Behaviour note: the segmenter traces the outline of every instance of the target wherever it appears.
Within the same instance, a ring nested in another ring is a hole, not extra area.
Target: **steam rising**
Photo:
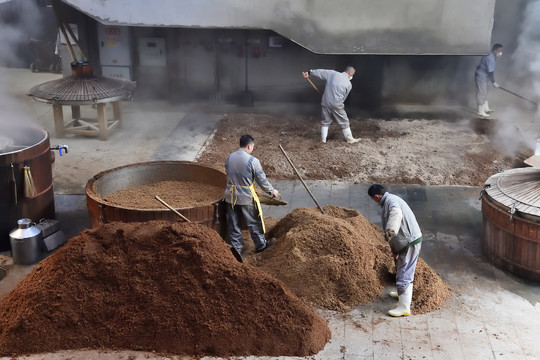
[[[528,3],[523,13],[521,32],[517,41],[517,46],[515,51],[512,55],[513,69],[514,76],[522,91],[533,101],[537,103],[540,96],[540,36],[540,21],[540,0],[535,0]],[[533,128],[528,130],[526,135],[530,138],[531,148],[535,149],[535,155],[540,155],[540,121],[539,110],[537,107],[533,124]]]
[[[14,94],[10,92],[12,77],[9,77],[6,68],[23,66],[26,70],[29,64],[25,63],[23,54],[29,50],[29,39],[34,36],[39,38],[39,34],[43,31],[42,26],[42,17],[40,11],[35,1],[29,0],[13,0],[15,1],[0,2],[0,34],[2,34],[2,39],[0,42],[0,126],[7,123],[15,124],[19,121],[29,121],[28,116],[24,114],[23,107],[24,102],[21,102]]]
[[[521,33],[518,39],[518,45],[512,57],[514,67],[514,71],[521,79],[529,82],[535,95],[540,94],[540,37],[538,36],[540,33],[540,0],[535,0],[528,3],[524,12],[524,17],[522,22]]]

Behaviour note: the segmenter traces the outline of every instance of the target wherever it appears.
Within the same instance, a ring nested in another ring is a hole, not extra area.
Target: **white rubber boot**
[[[488,117],[490,116],[486,113],[485,113],[484,109],[484,105],[478,105],[478,115],[482,117]]]
[[[409,316],[410,314],[410,306],[412,299],[413,284],[410,284],[403,294],[399,295],[398,300],[398,307],[392,310],[388,311],[389,315],[394,317]]]
[[[389,296],[395,299],[398,299],[399,297],[399,296],[397,291],[390,291]]]
[[[483,103],[483,109],[485,113],[490,113],[495,111],[491,109],[489,107],[488,101],[485,101],[484,105]]]
[[[353,138],[353,136],[350,127],[348,128],[342,129],[343,134],[347,142],[347,143],[352,144],[357,143],[361,141],[361,139],[357,139]]]
[[[329,127],[323,126],[321,128],[321,139],[323,143],[326,143],[326,141],[328,133]]]

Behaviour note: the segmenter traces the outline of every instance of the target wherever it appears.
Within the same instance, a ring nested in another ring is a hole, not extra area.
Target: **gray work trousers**
[[[350,127],[350,123],[343,104],[337,107],[330,107],[322,106],[322,118],[321,122],[323,127],[329,127],[335,118],[335,121],[340,125],[341,129],[345,129]]]
[[[255,250],[261,250],[266,246],[266,242],[262,226],[262,224],[257,207],[254,205],[234,205],[234,208],[231,204],[227,203],[227,218],[230,244],[235,247],[238,253],[242,254],[244,246],[244,242],[242,236],[241,221],[242,217],[245,221],[255,246]]]
[[[487,101],[488,89],[488,80],[482,79],[475,77],[476,91],[476,98],[477,104],[478,106],[482,105]]]
[[[396,261],[396,284],[397,290],[399,295],[401,295],[413,281],[416,267],[421,248],[421,243],[409,247],[405,250],[400,253]]]

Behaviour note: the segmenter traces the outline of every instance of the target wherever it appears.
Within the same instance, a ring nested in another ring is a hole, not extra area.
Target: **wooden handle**
[[[300,175],[298,171],[285,151],[281,145],[279,143],[279,147],[286,158],[292,167],[294,171],[307,191],[308,193],[314,201],[317,206],[323,215],[324,214],[325,214],[323,209],[319,204],[314,196],[311,192],[307,185],[304,181]]]
[[[173,208],[158,196],[156,194],[155,198],[165,206],[183,219],[187,222],[191,223],[191,221],[183,215]]]
[[[316,91],[320,94],[320,92],[313,82],[308,78],[306,78],[306,79]]]

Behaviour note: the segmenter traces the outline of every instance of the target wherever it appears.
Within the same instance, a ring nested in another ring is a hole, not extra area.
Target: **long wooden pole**
[[[308,78],[306,78],[306,79],[316,91],[320,94],[320,91],[319,90],[312,81]]]
[[[155,194],[155,198],[165,206],[183,219],[187,222],[191,223],[191,221],[183,215],[173,208],[158,196],[156,195]]]
[[[538,108],[539,104],[518,94],[505,88],[501,87],[498,88],[500,89],[515,96],[528,102],[534,105]]]
[[[287,159],[290,164],[298,177],[309,194],[314,201],[321,212],[323,214],[325,214],[324,211],[317,201],[316,199],[309,189],[307,185],[304,181],[296,168],[289,157],[286,153],[281,144],[279,146],[284,155]]]
[[[63,23],[59,23],[59,26],[67,45],[72,61],[77,61],[75,54],[71,45],[71,42],[67,34],[63,25]]]
[[[53,9],[57,22],[57,23],[66,43],[69,52],[73,62],[77,60],[74,52],[71,46],[71,42],[68,36],[64,27],[64,23],[61,20],[59,13],[58,4],[60,3],[57,1],[53,1]]]
[[[64,23],[64,28],[67,29],[68,32],[75,42],[80,53],[84,61],[86,61],[88,60],[85,54],[82,49],[80,44],[77,38],[69,25],[69,24]]]

